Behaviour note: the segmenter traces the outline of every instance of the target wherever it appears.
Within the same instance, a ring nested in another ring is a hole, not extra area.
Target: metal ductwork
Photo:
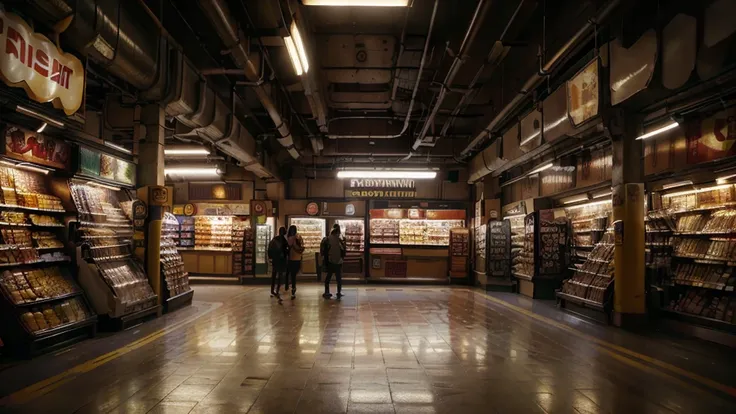
[[[175,45],[162,35],[161,25],[149,12],[141,2],[114,0],[60,0],[52,2],[37,0],[28,0],[33,9],[34,18],[54,24],[72,17],[64,33],[65,40],[78,51],[104,67],[111,73],[142,91],[142,98],[159,101],[166,106],[166,113],[192,129],[187,135],[200,137],[239,161],[244,168],[263,178],[273,177],[275,169],[263,167],[256,157],[256,144],[254,139],[233,113],[233,108],[222,100],[202,79],[200,74]],[[294,150],[291,136],[286,128],[287,136],[278,140],[295,159],[299,154]],[[270,114],[275,108],[267,95],[267,102],[261,101]]]
[[[541,59],[538,72],[530,77],[518,93],[492,120],[483,130],[479,132],[466,148],[461,152],[461,156],[466,157],[488,137],[492,135],[494,131],[507,117],[512,111],[516,110],[528,95],[532,91],[540,84],[566,55],[583,39],[592,32],[595,26],[601,24],[620,4],[622,0],[611,0],[608,4],[582,27],[543,65]]]
[[[256,66],[249,58],[249,53],[247,49],[248,42],[241,38],[242,33],[238,31],[238,26],[224,0],[199,0],[202,9],[224,44],[231,47],[228,51],[237,67],[243,69],[244,74],[249,81],[256,82],[261,78]],[[300,154],[295,148],[290,130],[267,90],[263,85],[252,87],[257,97],[271,118],[280,134],[278,141],[289,153],[295,159],[299,158]]]

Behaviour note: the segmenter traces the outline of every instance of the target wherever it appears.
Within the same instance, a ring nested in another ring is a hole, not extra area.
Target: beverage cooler
[[[295,225],[299,234],[302,236],[305,248],[302,259],[301,272],[304,275],[317,275],[317,263],[316,259],[318,254],[321,241],[327,234],[326,220],[322,218],[312,217],[289,217],[289,225]]]
[[[270,263],[267,252],[269,243],[274,235],[274,217],[268,217],[265,223],[259,223],[255,224],[255,277],[270,277],[269,267]]]
[[[346,255],[343,266],[343,277],[362,278],[365,276],[365,221],[362,217],[358,219],[352,218],[329,219],[329,229],[331,230],[333,224],[338,224],[341,229],[341,236],[344,240],[346,245]]]

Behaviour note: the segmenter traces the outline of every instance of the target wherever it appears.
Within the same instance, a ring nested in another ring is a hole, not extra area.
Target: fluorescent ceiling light
[[[546,164],[535,169],[526,174],[527,175],[532,175],[548,169],[552,167],[553,167],[554,164],[550,162],[551,163]]]
[[[673,197],[686,195],[700,193],[704,192],[717,190],[729,188],[733,186],[733,184],[726,184],[724,185],[719,185],[692,190],[685,191],[667,194],[663,195],[663,197]]]
[[[46,174],[50,173],[49,172],[49,170],[44,168],[36,167],[31,165],[27,165],[22,163],[20,164],[16,164],[8,161],[2,160],[0,163],[15,168],[28,171]]]
[[[647,133],[638,137],[636,140],[641,140],[649,138],[657,135],[677,127],[680,125],[678,123],[673,121],[673,122],[662,127]]]
[[[303,72],[302,68],[296,48],[292,39],[290,36],[288,36],[283,38],[289,55],[293,65],[295,72],[297,76],[301,76]]]
[[[663,185],[663,189],[666,190],[683,186],[689,185],[693,185],[693,182],[690,180],[684,180],[686,181],[677,182]]]
[[[209,155],[210,151],[206,148],[202,147],[203,148],[178,148],[164,149],[164,154],[167,155]]]
[[[733,174],[729,175],[717,178],[716,182],[718,183],[716,184],[724,184],[728,182],[730,180],[734,178],[736,178],[736,174]]]
[[[297,26],[295,22],[292,22],[291,27],[291,34],[298,53],[300,62],[304,73],[308,73],[309,69],[309,65],[304,45]]]
[[[93,181],[88,181],[87,184],[88,185],[111,190],[115,191],[119,191],[122,189],[119,187],[113,186],[100,183]]]
[[[337,176],[339,178],[372,178],[395,179],[433,179],[437,176],[437,171],[411,171],[405,170],[387,171],[365,170],[345,170],[343,171],[338,171]]]
[[[535,138],[540,135],[541,131],[542,130],[538,130],[520,142],[520,146],[523,146],[534,139]]]
[[[581,208],[590,207],[612,203],[612,201],[610,200],[603,200],[601,201],[597,201],[573,206],[565,207],[567,209],[576,209]]]
[[[204,176],[208,177],[219,176],[218,169],[214,167],[204,167],[200,168],[186,167],[174,167],[170,168],[165,168],[165,175],[191,176]]]
[[[302,3],[306,6],[354,6],[377,7],[408,7],[411,0],[302,0]]]
[[[104,145],[108,147],[112,148],[124,153],[128,154],[132,154],[132,151],[121,146],[108,141],[104,141]]]
[[[525,217],[525,214],[521,213],[517,214],[516,214],[503,217],[504,220],[517,218],[524,217]]]
[[[45,122],[35,131],[38,133],[42,133],[48,125],[48,124],[49,123]]]
[[[33,117],[40,120],[59,128],[64,128],[64,123],[56,120],[48,116],[25,107],[20,105],[16,105],[16,111],[22,114]]]
[[[610,191],[602,192],[604,193],[594,194],[593,197],[594,199],[601,198],[605,197],[610,196],[612,195],[612,191],[608,190]]]
[[[577,203],[585,201],[588,201],[588,197],[586,196],[580,196],[578,197],[577,197],[565,200],[562,201],[563,204],[570,204]]]

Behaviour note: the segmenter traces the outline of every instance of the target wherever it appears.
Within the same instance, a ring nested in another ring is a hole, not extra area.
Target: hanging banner
[[[3,134],[5,138],[4,155],[9,158],[24,162],[28,162],[68,171],[71,171],[71,145],[65,141],[49,137],[31,130],[11,125],[6,125],[3,129]]]
[[[567,82],[567,91],[568,113],[573,125],[577,126],[598,114],[599,108],[599,80],[598,59],[596,58]]]
[[[79,59],[61,50],[45,36],[34,32],[28,24],[17,15],[0,10],[0,44],[5,46],[4,53],[0,52],[0,77],[8,86],[23,88],[31,99],[41,103],[50,102],[57,108],[62,110],[68,115],[75,113],[82,104],[84,89],[84,68]]]
[[[250,215],[250,204],[245,203],[231,204],[207,203],[196,203],[196,212],[200,215],[211,215],[234,216],[246,216]]]
[[[736,142],[736,109],[733,108],[720,112],[706,119],[689,122],[685,125],[687,140],[687,164],[695,164],[712,161],[732,156],[736,154],[736,148],[734,145]]]
[[[349,198],[378,198],[382,199],[401,198],[416,198],[416,188],[414,179],[354,179],[345,180],[345,196]]]
[[[84,175],[102,178],[119,183],[129,185],[134,185],[136,181],[136,166],[133,162],[126,161],[88,147],[80,146],[79,155],[79,164],[77,172]]]

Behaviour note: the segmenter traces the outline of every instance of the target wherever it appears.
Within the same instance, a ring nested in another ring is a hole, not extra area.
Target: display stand
[[[70,237],[77,242],[76,261],[79,271],[78,279],[88,296],[90,303],[100,317],[102,324],[112,329],[124,329],[150,317],[159,315],[160,307],[143,268],[132,255],[131,242],[133,235],[132,223],[124,211],[115,191],[104,187],[98,187],[73,178],[69,183],[71,196],[78,213],[77,221],[71,221]],[[127,200],[126,208],[132,209],[132,200]]]
[[[189,278],[188,274],[185,270],[183,261],[177,250],[175,238],[179,230],[179,224],[175,216],[170,213],[164,213],[164,218],[162,226],[162,236],[160,256],[161,258],[161,275],[162,281],[161,286],[165,287],[162,291],[164,312],[171,312],[185,306],[191,305],[194,293],[189,284]]]
[[[491,220],[487,225],[487,236],[482,238],[487,241],[488,251],[487,274],[488,276],[485,288],[488,291],[495,291],[514,292],[516,288],[516,282],[511,280],[511,225],[509,220]]]
[[[243,262],[244,254],[244,247],[246,239],[246,233],[249,228],[250,230],[250,220],[246,217],[233,217],[232,236],[232,242],[233,260],[232,269],[233,275],[239,276],[243,275],[245,270]]]
[[[319,252],[319,247],[322,239],[327,235],[326,228],[326,222],[324,218],[310,217],[289,217],[289,225],[295,225],[299,234],[302,236],[305,249],[303,253],[302,266],[302,274],[317,275],[317,262],[313,259]]]
[[[469,237],[469,229],[465,228],[454,228],[450,230],[450,269],[449,276],[452,278],[468,278]]]
[[[71,275],[68,265],[71,260],[63,251],[64,245],[58,234],[65,228],[62,222],[65,211],[59,198],[49,194],[45,176],[38,173],[21,170],[17,167],[0,167],[0,184],[2,188],[0,195],[0,303],[1,315],[0,328],[7,351],[18,355],[29,356],[59,348],[83,338],[95,336],[97,317],[89,308],[81,289]]]
[[[270,223],[265,223],[261,224],[256,224],[255,243],[255,277],[270,277],[270,270],[269,272],[270,265],[268,255],[268,245],[273,237],[273,225]]]
[[[334,222],[339,225],[341,229],[341,233],[346,245],[346,256],[343,263],[343,278],[348,277],[363,279],[364,275],[365,235],[365,224],[363,219],[338,219]]]

